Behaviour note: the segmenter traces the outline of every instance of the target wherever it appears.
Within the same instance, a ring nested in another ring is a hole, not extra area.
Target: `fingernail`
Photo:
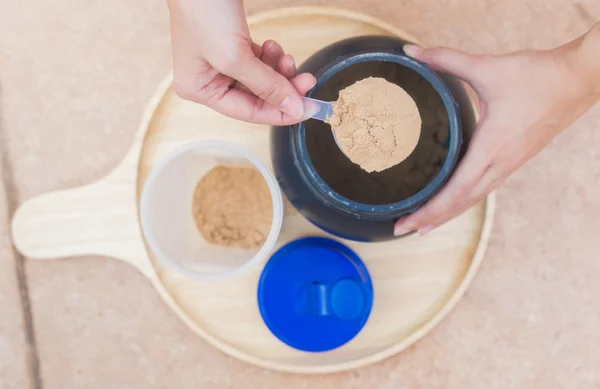
[[[267,40],[269,41],[265,42],[265,49],[270,52],[273,53],[277,52],[276,51],[276,46],[274,41],[272,40]]]
[[[299,119],[302,118],[304,109],[301,100],[294,99],[293,100],[291,96],[287,96],[282,102],[279,107],[281,111],[295,119]]]
[[[423,52],[423,48],[419,46],[412,44],[407,44],[402,47],[405,53],[405,54],[413,58],[418,58],[421,54]]]
[[[424,227],[423,227],[418,230],[419,235],[422,236],[426,235],[428,233],[435,228],[434,227],[433,225],[428,225]]]
[[[404,235],[410,232],[414,229],[412,225],[401,225],[403,224],[396,226],[394,230],[394,234],[395,236],[399,236]]]

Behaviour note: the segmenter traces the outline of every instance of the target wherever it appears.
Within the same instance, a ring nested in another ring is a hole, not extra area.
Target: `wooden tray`
[[[162,266],[145,244],[139,224],[138,207],[142,187],[150,171],[167,154],[190,140],[207,138],[222,139],[240,144],[254,152],[270,166],[268,127],[231,120],[203,107],[178,99],[171,88],[172,78],[168,77],[159,87],[144,116],[131,149],[118,168],[100,181],[84,187],[46,194],[27,202],[17,211],[12,224],[15,245],[25,256],[44,259],[88,255],[110,256],[131,264],[149,278],[160,295],[188,326],[217,348],[234,357],[265,368],[298,373],[318,373],[342,371],[376,362],[405,349],[429,332],[456,304],[471,281],[482,259],[489,238],[495,201],[490,197],[463,215],[425,237],[411,237],[391,242],[372,244],[345,242],[363,258],[373,278],[375,301],[369,321],[360,334],[346,345],[330,352],[314,354],[293,350],[277,340],[262,322],[256,303],[256,289],[261,265],[249,274],[226,282],[204,283],[185,279]],[[329,44],[351,36],[373,34],[397,35],[412,40],[410,36],[373,18],[358,13],[337,9],[314,7],[303,7],[272,11],[249,18],[253,37],[258,43],[270,38],[277,39],[300,63],[317,50]],[[308,235],[328,236],[313,226],[287,204],[282,232],[277,247],[293,239]]]

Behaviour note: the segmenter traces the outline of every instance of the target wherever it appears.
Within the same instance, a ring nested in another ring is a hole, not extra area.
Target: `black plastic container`
[[[307,96],[329,101],[336,100],[340,90],[365,77],[382,77],[403,87],[417,103],[423,123],[419,144],[409,158],[396,166],[379,173],[367,173],[348,159],[335,144],[329,125],[312,119],[296,125],[284,127],[274,127],[271,132],[271,155],[276,176],[284,193],[297,210],[316,226],[339,237],[359,241],[379,241],[393,239],[393,225],[399,217],[414,212],[442,188],[449,178],[461,157],[475,125],[476,113],[461,83],[454,78],[434,72],[425,65],[406,56],[402,48],[407,41],[387,36],[364,36],[341,41],[325,48],[315,54],[300,67],[299,72],[310,72],[316,76],[317,83]]]

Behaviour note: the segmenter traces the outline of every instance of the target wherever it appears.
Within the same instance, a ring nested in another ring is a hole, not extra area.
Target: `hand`
[[[467,151],[452,177],[440,192],[413,214],[400,219],[395,225],[395,235],[401,235],[417,230],[422,235],[462,213],[483,199],[491,192],[501,185],[508,176],[537,154],[560,132],[567,127],[593,105],[598,99],[597,90],[591,89],[588,82],[570,66],[577,41],[551,51],[523,51],[501,56],[476,56],[445,48],[424,49],[410,44],[405,47],[405,52],[416,59],[428,63],[432,68],[441,70],[464,80],[474,88],[480,100],[481,117]]]
[[[232,118],[261,124],[284,125],[296,123],[302,120],[303,104],[300,97],[313,87],[316,81],[309,73],[297,75],[293,56],[285,55],[280,45],[270,40],[261,45],[252,43],[241,0],[169,0],[173,52],[174,84],[175,91],[181,97],[207,106]]]

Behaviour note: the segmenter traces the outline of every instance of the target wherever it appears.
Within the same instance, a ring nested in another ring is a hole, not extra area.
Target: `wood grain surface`
[[[490,197],[460,217],[443,226],[426,237],[410,237],[391,242],[370,244],[343,241],[363,258],[373,278],[375,300],[371,317],[362,332],[348,344],[330,352],[318,354],[303,353],[289,348],[272,336],[260,318],[255,299],[256,283],[261,270],[257,268],[242,277],[218,283],[204,283],[185,279],[162,266],[145,246],[138,219],[138,202],[145,179],[155,165],[171,151],[191,140],[208,138],[227,140],[244,146],[270,165],[268,129],[263,126],[239,122],[222,116],[207,108],[184,101],[174,95],[169,76],[158,89],[147,110],[130,151],[119,167],[103,179],[89,186],[51,193],[30,200],[17,211],[12,224],[15,245],[25,256],[44,259],[83,255],[99,255],[110,256],[132,264],[148,277],[167,304],[195,331],[224,352],[255,365],[277,370],[302,373],[320,373],[347,370],[375,362],[405,349],[430,331],[456,304],[468,286],[481,261],[488,242],[494,212],[494,197]],[[384,23],[358,13],[318,7],[300,7],[258,14],[249,20],[253,37],[258,41],[274,37],[295,56],[299,64],[317,50],[331,43],[351,36],[373,34],[393,34],[414,39]],[[309,223],[287,204],[283,228],[277,246],[299,237],[310,235],[328,236]]]

